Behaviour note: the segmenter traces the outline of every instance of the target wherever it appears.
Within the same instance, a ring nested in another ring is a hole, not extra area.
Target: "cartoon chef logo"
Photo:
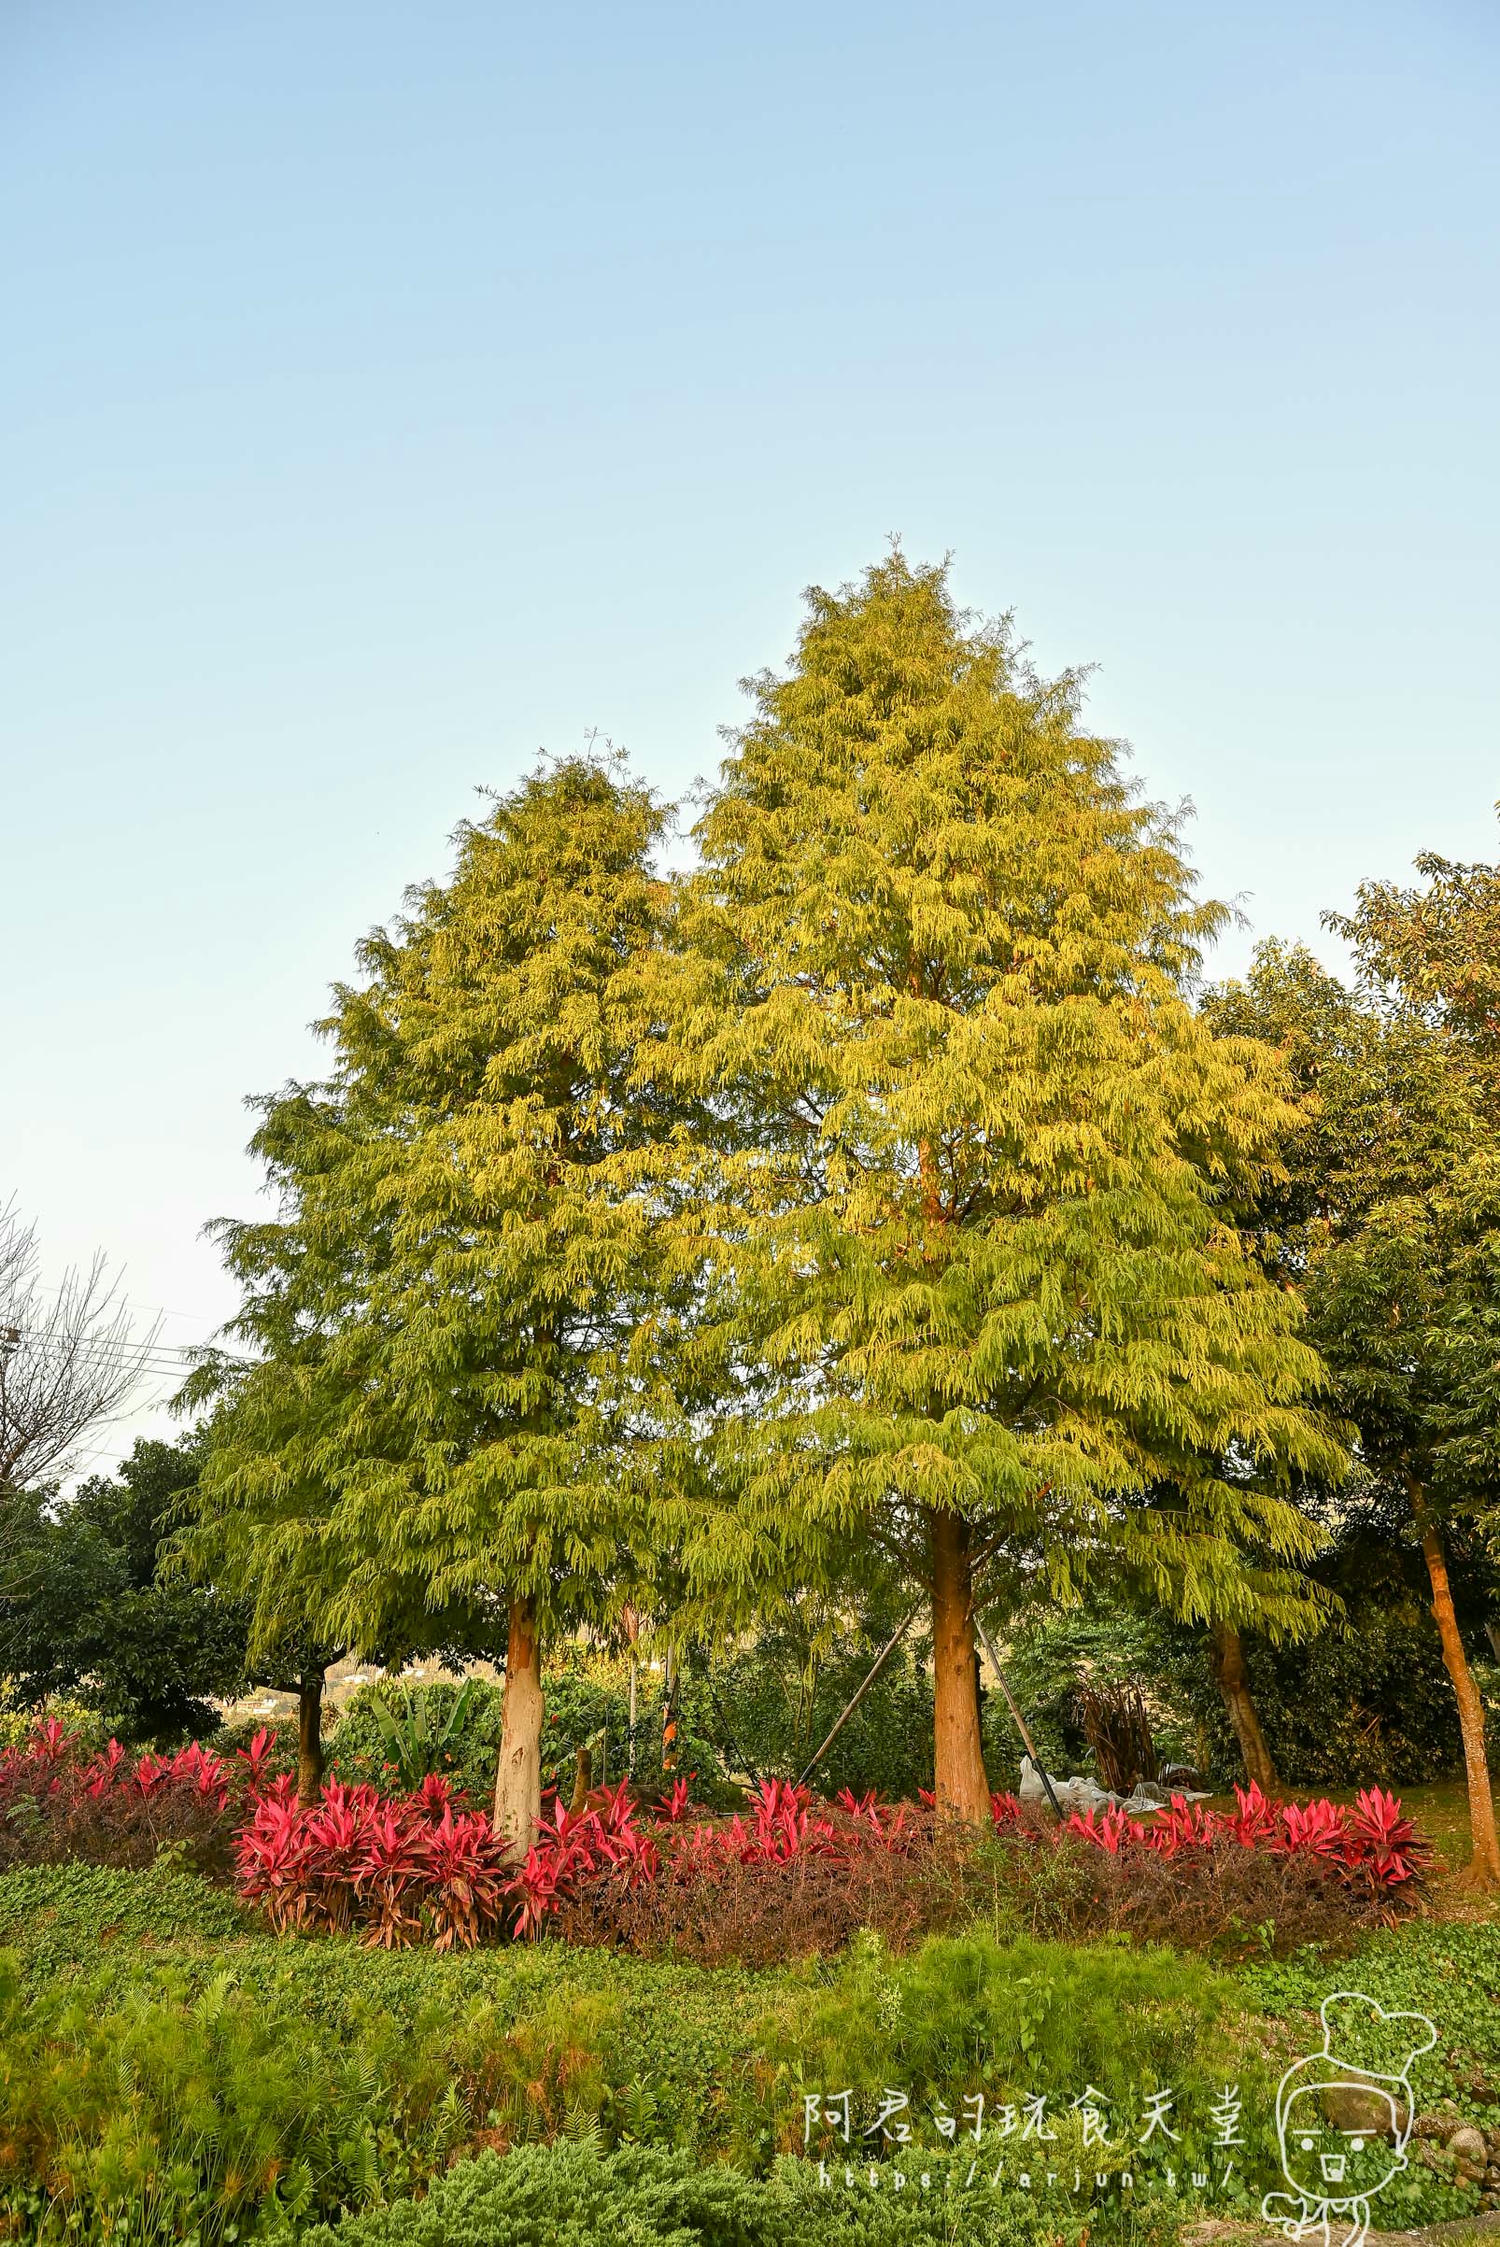
[[[1407,2166],[1406,2146],[1415,2111],[1409,2070],[1437,2041],[1437,2031],[1427,2016],[1406,2012],[1388,2013],[1363,1993],[1344,1991],[1329,1996],[1322,2004],[1323,2046],[1289,2066],[1277,2089],[1277,2121],[1282,2170],[1293,2192],[1267,2194],[1262,2214],[1295,2241],[1319,2236],[1326,2246],[1361,2247],[1368,2231],[1371,2199]]]

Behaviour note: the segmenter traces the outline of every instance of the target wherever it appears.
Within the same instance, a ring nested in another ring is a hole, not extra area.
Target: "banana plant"
[[[464,1682],[445,1717],[437,1724],[432,1715],[432,1696],[402,1688],[402,1702],[394,1707],[381,1697],[374,1701],[373,1710],[387,1753],[404,1788],[412,1789],[429,1774],[440,1769],[445,1754],[460,1738],[474,1697],[475,1681],[471,1678]]]

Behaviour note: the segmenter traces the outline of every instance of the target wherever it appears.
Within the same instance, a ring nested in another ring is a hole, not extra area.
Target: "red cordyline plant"
[[[644,1830],[625,1788],[601,1792],[578,1814],[559,1808],[540,1822],[536,1844],[510,1884],[517,1904],[512,1931],[519,1937],[535,1938],[549,1919],[593,1889],[632,1890],[654,1885],[679,1892],[727,1877],[732,1868],[770,1877],[798,1866],[847,1867],[862,1856],[905,1854],[915,1843],[919,1827],[909,1805],[880,1805],[873,1792],[857,1798],[846,1788],[833,1803],[816,1801],[806,1787],[773,1778],[758,1785],[745,1810],[724,1820],[687,1819],[687,1790],[680,1780],[658,1806],[654,1833]]]
[[[462,1807],[444,1778],[433,1774],[408,1796],[386,1797],[370,1786],[327,1785],[317,1806],[300,1808],[290,1779],[275,1779],[260,1792],[235,1846],[241,1893],[264,1908],[274,1927],[283,1932],[362,1932],[367,1942],[392,1949],[427,1939],[436,1948],[471,1947],[500,1925],[513,1880],[502,1843],[485,1816]]]
[[[132,1759],[114,1739],[99,1754],[85,1759],[78,1737],[51,1719],[38,1722],[25,1742],[0,1753],[0,1867],[20,1862],[82,1861],[135,1867],[151,1863],[163,1847],[178,1849],[201,1870],[221,1874],[227,1867],[233,1819],[234,1775],[229,1765],[194,1742],[171,1756],[148,1754]]]
[[[1236,1846],[1308,1861],[1350,1887],[1372,1895],[1394,1891],[1421,1878],[1432,1854],[1395,1797],[1375,1787],[1362,1792],[1352,1810],[1323,1798],[1306,1804],[1272,1803],[1253,1782],[1248,1789],[1236,1788],[1237,1807],[1234,1812],[1207,1811],[1177,1795],[1149,1824],[1118,1809],[1070,1817],[1066,1831],[1117,1857],[1129,1849],[1147,1849],[1168,1860]]]

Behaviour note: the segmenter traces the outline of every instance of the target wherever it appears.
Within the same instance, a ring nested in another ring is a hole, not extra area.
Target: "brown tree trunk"
[[[932,1595],[934,1658],[935,1792],[938,1811],[974,1824],[984,1824],[989,1814],[989,1790],[982,1752],[973,1621],[973,1590],[968,1524],[956,1514],[934,1509],[928,1516],[933,1568]]]
[[[1213,1625],[1210,1632],[1211,1659],[1215,1681],[1226,1706],[1238,1743],[1248,1780],[1269,1796],[1278,1786],[1277,1775],[1250,1692],[1241,1639],[1237,1627],[1224,1621]]]
[[[317,1669],[303,1672],[298,1681],[298,1801],[303,1808],[315,1807],[319,1800],[323,1781],[322,1706],[324,1671]]]
[[[533,1605],[529,1600],[513,1599],[510,1605],[508,1643],[502,1714],[502,1738],[496,1779],[494,1823],[497,1831],[507,1842],[510,1857],[522,1859],[533,1844],[541,1805],[541,1739],[544,1711],[540,1669],[540,1652]]]
[[[1456,1618],[1442,1540],[1427,1506],[1421,1486],[1413,1481],[1408,1486],[1432,1589],[1432,1610],[1439,1631],[1444,1661],[1457,1701],[1464,1754],[1472,1844],[1472,1858],[1460,1877],[1466,1886],[1487,1890],[1500,1886],[1500,1848],[1485,1743],[1485,1711],[1464,1649]]]

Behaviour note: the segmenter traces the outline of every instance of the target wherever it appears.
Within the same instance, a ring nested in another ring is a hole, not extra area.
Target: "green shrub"
[[[817,1637],[800,1610],[764,1627],[749,1645],[718,1656],[702,1675],[690,1674],[689,1689],[702,1695],[702,1725],[727,1762],[764,1776],[798,1777],[844,1712],[900,1617],[882,1609],[862,1618],[835,1617]],[[871,1788],[884,1799],[910,1798],[933,1781],[932,1685],[925,1663],[926,1641],[916,1632],[890,1656],[818,1766],[813,1781],[818,1792],[833,1795],[846,1786],[859,1795]]]
[[[1198,1962],[1164,1950],[1111,1943],[1077,1944],[998,1938],[977,1931],[931,1940],[905,1958],[893,1955],[873,1936],[862,1937],[820,1988],[797,1995],[761,2024],[761,2038],[770,2059],[807,2085],[864,2087],[858,2104],[868,2123],[881,2086],[908,2087],[915,2102],[957,2101],[970,2091],[1013,2102],[1038,2089],[1072,2093],[1090,2083],[1124,2110],[1161,2086],[1173,2086],[1182,2106],[1205,2114],[1235,2047],[1241,2012],[1233,1985]]]
[[[482,1807],[493,1794],[501,1733],[503,1689],[484,1680],[407,1682],[384,1678],[355,1691],[329,1736],[329,1774],[348,1783],[386,1783],[395,1756],[378,1711],[387,1709],[410,1731],[442,1736],[462,1693],[469,1694],[460,1723],[431,1762]],[[571,1798],[579,1747],[591,1747],[594,1783],[624,1778],[629,1744],[629,1666],[626,1659],[568,1644],[546,1668],[542,1783]],[[739,1789],[727,1778],[724,1756],[704,1731],[710,1715],[704,1679],[687,1674],[677,1692],[677,1774],[693,1773],[693,1798],[707,1805],[737,1802]],[[653,1800],[666,1784],[661,1761],[661,1675],[643,1667],[637,1681],[636,1786],[645,1801]]]
[[[402,2202],[348,2223],[305,2234],[305,2247],[563,2247],[658,2247],[898,2247],[990,2247],[997,2237],[1020,2243],[1056,2236],[1056,2226],[1017,2192],[1002,2199],[982,2185],[966,2190],[952,2160],[930,2164],[928,2191],[914,2175],[898,2193],[888,2165],[880,2189],[822,2189],[805,2163],[782,2163],[767,2180],[752,2180],[730,2169],[707,2169],[686,2155],[633,2145],[605,2155],[590,2143],[562,2143],[547,2149],[521,2149],[502,2159],[490,2154],[454,2168],[423,2200]]]
[[[1085,1607],[1024,1618],[1012,1629],[1004,1659],[1007,1678],[1047,1769],[1065,1774],[1093,1771],[1094,1761],[1073,1702],[1080,1683],[1104,1687],[1139,1684],[1144,1692],[1159,1757],[1164,1761],[1199,1762],[1204,1749],[1201,1709],[1172,1666],[1170,1649],[1158,1620],[1127,1609]],[[986,1761],[994,1784],[1015,1786],[1023,1748],[1001,1694],[987,1692],[983,1712]]]
[[[442,1750],[431,1763],[482,1807],[493,1794],[500,1742],[503,1688],[477,1678],[463,1686],[448,1680],[409,1682],[387,1677],[359,1687],[346,1702],[327,1739],[327,1775],[348,1784],[392,1785],[393,1751],[380,1716],[382,1711],[410,1724],[414,1715],[432,1739],[443,1738]],[[460,1726],[448,1733],[446,1729],[463,1691],[468,1691]]]
[[[262,2004],[222,1974],[194,1997],[167,1984],[106,2015],[81,1991],[22,2001],[14,1965],[0,1957],[0,2210],[37,2224],[38,2236],[224,2239],[258,2215],[329,2213],[417,2183],[442,2164],[469,2124],[453,2080],[451,2031],[426,2019],[409,2027],[371,2016],[354,2048],[341,2048],[291,2006]]]

